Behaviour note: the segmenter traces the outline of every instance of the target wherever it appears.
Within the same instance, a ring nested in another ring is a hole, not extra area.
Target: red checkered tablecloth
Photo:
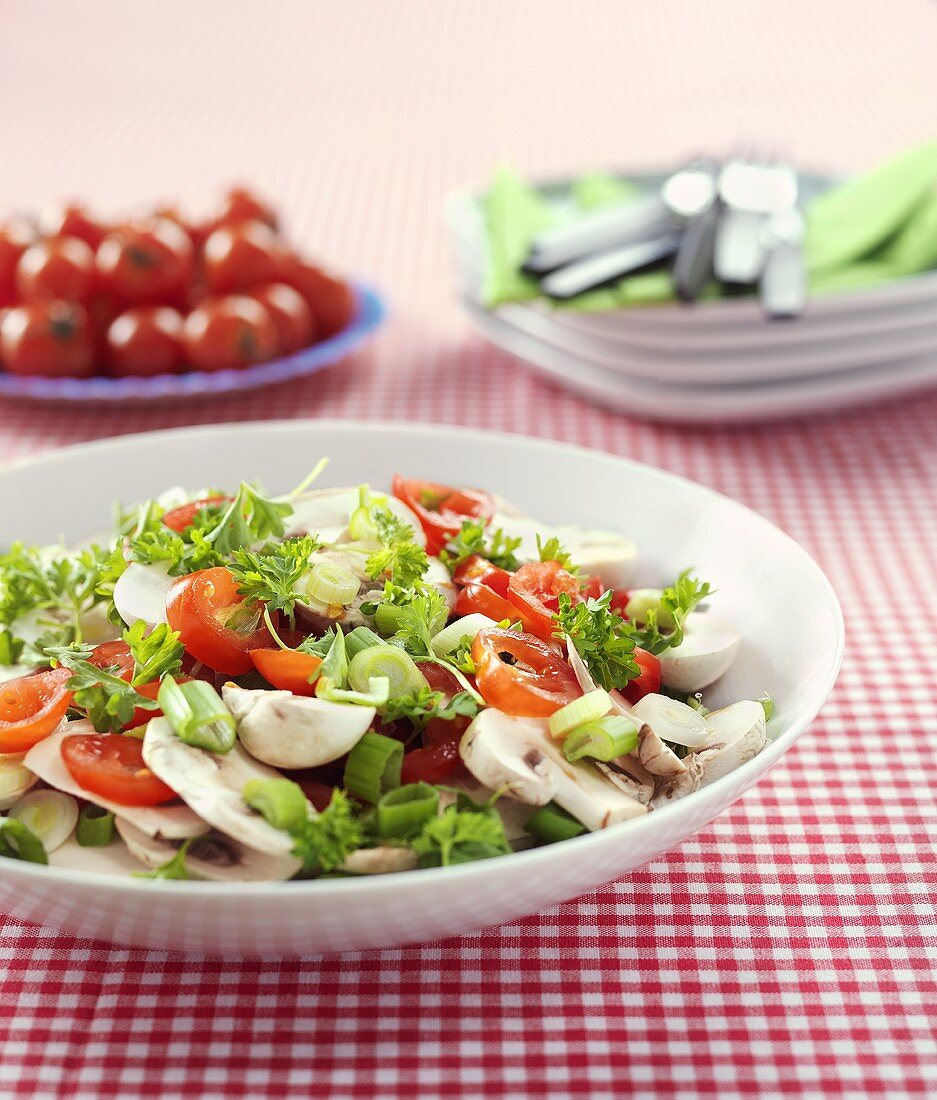
[[[858,167],[923,137],[933,126],[935,9],[922,3],[774,4],[753,0],[646,4],[498,2],[188,3],[7,3],[0,10],[0,98],[4,116],[0,197],[4,208],[87,194],[106,208],[183,194],[203,198],[217,183],[250,178],[281,200],[297,239],[386,288],[394,316],[371,350],[342,367],[285,390],[195,406],[105,410],[0,404],[0,458],[7,460],[71,442],[170,425],[273,417],[354,416],[463,423],[576,441],[685,473],[754,507],[793,535],[826,568],[844,605],[850,638],[838,689],[809,734],[739,804],[680,847],[624,880],[534,917],[457,940],[381,952],[275,961],[204,960],[80,941],[0,917],[0,1097],[377,1096],[902,1097],[937,1094],[937,855],[937,703],[937,395],[818,421],[735,430],[650,426],[602,411],[548,385],[472,335],[450,299],[441,206],[445,192],[508,155],[532,173],[614,162],[649,166],[747,141],[831,170]]]

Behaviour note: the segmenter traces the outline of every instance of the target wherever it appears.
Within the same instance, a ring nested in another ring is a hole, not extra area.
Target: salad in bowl
[[[654,588],[632,587],[637,547],[620,533],[539,523],[491,492],[393,476],[389,487],[316,488],[324,460],[293,492],[273,497],[257,484],[167,492],[117,512],[113,534],[76,548],[14,544],[0,560],[0,856],[67,867],[78,849],[111,849],[114,872],[165,879],[259,882],[400,872],[478,861],[616,826],[691,794],[758,754],[765,745],[770,699],[744,699],[709,711],[704,692],[729,670],[742,642],[738,631],[718,617],[718,594],[690,569]]]

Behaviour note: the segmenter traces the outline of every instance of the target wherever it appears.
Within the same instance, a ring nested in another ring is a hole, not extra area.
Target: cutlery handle
[[[801,315],[806,307],[808,296],[807,278],[803,250],[799,243],[781,242],[774,245],[769,251],[759,286],[762,305],[766,314],[773,318],[792,318]]]
[[[693,217],[688,221],[678,248],[673,271],[673,283],[676,295],[681,301],[690,302],[695,301],[712,276],[716,235],[721,211],[721,202],[713,201],[709,207]]]
[[[539,285],[543,293],[553,298],[566,300],[586,291],[606,284],[673,254],[679,245],[680,233],[672,232],[653,239],[629,244],[581,259],[558,269],[542,278]]]
[[[767,223],[766,217],[758,212],[728,207],[720,219],[716,235],[714,264],[716,276],[723,282],[749,285],[756,283],[765,263],[765,248],[762,235]]]

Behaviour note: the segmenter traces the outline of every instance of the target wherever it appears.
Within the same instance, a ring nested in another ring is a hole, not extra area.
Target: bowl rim
[[[297,418],[181,427],[132,433],[57,448],[0,465],[0,480],[16,470],[54,464],[63,458],[98,453],[119,445],[144,446],[153,440],[184,436],[206,438],[236,432],[258,434],[271,430],[302,432],[311,428],[350,431],[389,431],[411,437],[416,434],[431,438],[441,434],[450,439],[454,433],[467,441],[520,444],[557,455],[574,455],[619,464],[664,483],[688,486],[708,498],[745,511],[752,521],[789,543],[804,560],[827,596],[834,616],[834,644],[826,676],[809,711],[766,745],[761,754],[706,786],[707,793],[726,788],[734,780],[768,770],[808,728],[830,695],[838,676],[845,652],[845,621],[834,587],[813,557],[791,536],[755,510],[708,486],[655,466],[595,448],[518,433],[434,423],[413,424],[405,421],[331,418]],[[553,844],[539,846],[491,859],[451,866],[346,878],[250,882],[199,882],[194,889],[191,881],[153,880],[8,860],[0,861],[0,874],[102,889],[135,896],[154,892],[161,895],[225,899],[255,897],[274,892],[304,893],[325,899],[357,893],[429,888],[444,875],[444,881],[467,880],[491,872],[495,867],[518,866],[516,860],[525,860],[525,866],[549,862],[552,852],[576,844],[583,850],[618,829],[649,830],[648,822],[677,817],[698,792],[637,818]],[[744,783],[739,798],[751,785]]]

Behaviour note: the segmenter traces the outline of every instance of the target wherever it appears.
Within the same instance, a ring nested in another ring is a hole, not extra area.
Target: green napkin
[[[572,186],[572,196],[578,207],[584,211],[590,211],[611,204],[635,197],[640,194],[641,189],[632,182],[603,173],[591,173],[575,181]]]
[[[527,184],[511,169],[502,166],[498,171],[485,203],[485,214],[488,238],[488,253],[483,295],[483,303],[490,308],[503,303],[529,300],[538,296],[539,292],[536,282],[520,270],[535,236],[555,220],[550,205],[540,192]]]
[[[897,275],[911,275],[937,267],[937,190],[933,190],[919,205],[904,225],[883,250],[881,259],[891,267]]]

